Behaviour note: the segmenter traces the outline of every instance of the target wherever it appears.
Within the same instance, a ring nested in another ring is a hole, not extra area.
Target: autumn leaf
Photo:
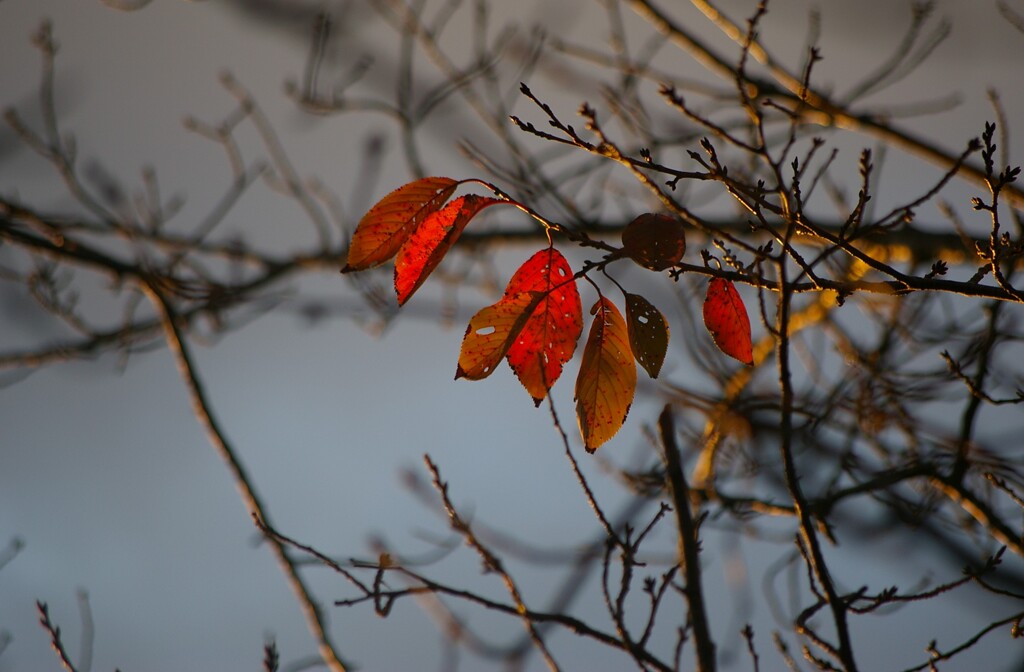
[[[447,177],[428,177],[407,184],[393,191],[378,202],[360,220],[349,246],[347,262],[341,272],[345,273],[367,269],[381,264],[392,258],[426,217],[440,209],[453,193],[459,182]]]
[[[703,316],[706,327],[711,334],[717,347],[724,353],[749,366],[753,365],[752,343],[750,322],[743,302],[732,282],[721,278],[711,278],[703,308]]]
[[[686,248],[685,233],[682,222],[676,218],[659,214],[647,213],[637,217],[622,231],[623,252],[637,264],[654,271],[663,271],[675,265],[681,260]]]
[[[466,378],[470,380],[480,380],[490,375],[508,352],[513,343],[542,298],[539,294],[522,293],[504,296],[500,301],[477,312],[469,322],[462,344],[455,379]]]
[[[637,362],[645,369],[651,378],[657,378],[665,358],[669,340],[669,330],[667,322],[661,312],[642,296],[636,294],[626,293],[626,320],[630,345]]]
[[[611,301],[602,296],[590,311],[595,316],[584,351],[579,374],[576,384],[577,417],[586,450],[591,453],[612,437],[622,427],[634,396],[637,378],[636,369],[630,349],[626,324],[618,310]]]
[[[500,301],[479,311],[470,321],[462,344],[456,378],[480,379],[489,375],[503,357],[507,357],[510,366],[538,405],[560,375],[564,364],[572,357],[582,329],[582,313],[579,296],[571,269],[562,254],[550,247],[538,252],[522,264],[510,280]]]
[[[542,294],[542,298],[507,352],[508,364],[538,406],[561,374],[564,364],[571,359],[582,331],[583,322],[581,302],[571,268],[561,253],[550,247],[536,253],[515,272],[505,291],[506,296],[525,292]]]
[[[394,283],[399,305],[404,305],[413,294],[433,271],[459,237],[470,220],[485,207],[506,201],[473,195],[467,195],[453,200],[442,209],[428,215],[400,248],[396,261]]]

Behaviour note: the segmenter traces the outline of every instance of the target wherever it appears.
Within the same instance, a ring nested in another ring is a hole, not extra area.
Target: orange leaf
[[[608,440],[621,428],[633,400],[637,378],[636,369],[628,340],[627,328],[620,313],[613,303],[602,296],[590,311],[595,316],[584,351],[579,374],[576,384],[577,416],[586,451],[593,452]]]
[[[661,312],[641,295],[626,293],[626,319],[630,344],[636,360],[647,372],[651,378],[657,378],[665,358],[669,340],[669,330],[667,322]]]
[[[480,380],[490,375],[506,354],[542,297],[538,294],[522,293],[503,297],[500,301],[477,312],[469,322],[462,344],[455,379],[466,378],[470,380]]]
[[[344,273],[372,268],[391,259],[423,220],[430,214],[439,210],[452,194],[459,183],[451,178],[441,177],[428,177],[407,184],[393,191],[378,202],[361,219],[350,243]]]
[[[680,261],[686,249],[685,233],[683,225],[677,218],[664,215],[648,213],[636,217],[623,231],[621,237],[625,254],[638,264],[651,270],[658,271],[666,270]]]
[[[456,241],[470,220],[484,208],[505,201],[474,195],[467,195],[453,200],[442,209],[429,214],[401,247],[396,258],[394,283],[399,305],[403,305],[423,283]]]
[[[583,322],[581,302],[571,268],[563,255],[550,246],[536,253],[515,272],[505,291],[505,296],[521,292],[541,293],[542,297],[507,353],[509,365],[538,406],[561,374],[564,364],[571,359],[582,331]]]
[[[731,281],[720,278],[712,278],[709,284],[705,301],[703,305],[703,316],[706,327],[711,334],[717,347],[724,353],[749,366],[753,366],[751,327],[745,307],[739,294]]]

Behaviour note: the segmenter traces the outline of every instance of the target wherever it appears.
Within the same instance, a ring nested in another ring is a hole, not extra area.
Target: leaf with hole
[[[677,218],[660,214],[647,213],[636,217],[623,231],[621,236],[624,253],[637,264],[654,271],[662,271],[672,267],[681,260],[686,248],[684,225]]]
[[[461,347],[455,378],[466,378],[470,380],[480,380],[490,375],[505,356],[542,298],[541,294],[520,293],[503,296],[500,301],[477,312],[470,320]]]
[[[706,328],[710,332],[717,347],[724,353],[749,366],[753,365],[751,328],[746,309],[738,292],[731,281],[720,278],[712,278],[709,284],[705,301],[703,305],[703,315]]]
[[[492,205],[506,202],[501,200],[473,195],[467,195],[453,200],[440,210],[431,213],[425,218],[399,250],[395,265],[394,283],[399,305],[404,305],[437,266],[459,237],[471,219],[483,209]]]
[[[459,182],[448,177],[428,177],[406,184],[393,191],[378,202],[360,220],[349,246],[346,265],[342,268],[343,273],[364,270],[381,264],[391,259],[426,217],[440,209],[451,196]]]
[[[583,322],[581,301],[571,268],[562,254],[551,246],[536,253],[517,270],[505,291],[506,296],[516,293],[539,293],[543,296],[507,353],[508,364],[538,406],[561,375],[564,364],[572,358],[582,331]]]
[[[669,339],[669,328],[666,320],[661,312],[642,296],[636,294],[626,293],[626,321],[630,343],[635,359],[645,370],[651,378],[657,378],[666,356]]]
[[[576,384],[577,417],[586,450],[593,452],[618,432],[625,420],[635,394],[637,376],[626,325],[619,311],[611,301],[602,296],[591,310],[594,318],[584,350],[580,369]]]

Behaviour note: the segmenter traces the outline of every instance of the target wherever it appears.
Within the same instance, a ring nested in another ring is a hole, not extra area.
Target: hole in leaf
[[[474,333],[482,336],[491,334],[495,332],[496,330],[494,326],[486,326],[479,329]]]

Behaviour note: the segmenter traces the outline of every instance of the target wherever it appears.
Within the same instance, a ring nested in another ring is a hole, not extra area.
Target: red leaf
[[[500,301],[477,312],[469,322],[462,344],[455,379],[466,378],[470,380],[477,380],[485,378],[490,375],[506,354],[541,299],[540,295],[522,294],[506,295]]]
[[[665,358],[669,340],[669,330],[667,322],[661,312],[641,295],[626,293],[626,319],[630,344],[636,360],[647,372],[651,378],[657,378]]]
[[[553,248],[547,248],[536,253],[515,272],[505,291],[505,296],[526,292],[542,294],[542,298],[507,352],[509,365],[538,406],[561,374],[564,364],[571,359],[582,331],[583,322],[581,302],[571,268],[561,253]]]
[[[648,213],[636,217],[623,231],[621,237],[625,254],[638,264],[653,271],[661,271],[672,267],[680,261],[686,249],[685,232],[682,222],[673,216]]]
[[[721,278],[712,278],[709,284],[705,301],[703,305],[703,314],[706,327],[711,334],[717,347],[724,353],[749,366],[753,365],[752,343],[750,322],[743,302],[732,282]]]
[[[361,219],[350,243],[344,273],[372,268],[391,259],[419,225],[427,216],[440,209],[453,193],[459,182],[447,177],[428,177],[407,184],[393,191],[378,202]]]
[[[576,386],[577,416],[585,447],[588,452],[593,452],[616,433],[624,422],[634,396],[637,378],[636,369],[628,340],[627,328],[620,313],[613,303],[602,296],[590,311],[595,316],[584,352]]]
[[[401,247],[396,258],[394,283],[399,305],[403,305],[422,284],[439,263],[458,238],[471,219],[483,209],[493,204],[506,202],[501,200],[473,195],[467,195],[453,200],[441,210],[429,214]]]

